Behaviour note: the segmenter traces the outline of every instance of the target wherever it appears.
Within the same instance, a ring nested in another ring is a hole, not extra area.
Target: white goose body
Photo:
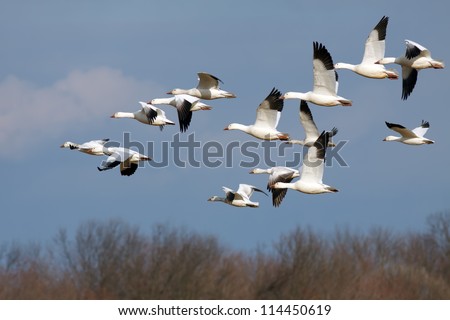
[[[418,75],[418,70],[430,68],[438,69],[442,69],[445,67],[443,62],[433,59],[429,50],[417,43],[410,40],[405,40],[406,47],[406,51],[404,55],[399,57],[389,57],[381,59],[376,63],[383,64],[389,64],[394,63],[402,66],[402,99],[406,100],[412,92],[416,84]]]
[[[169,98],[160,98],[154,99],[149,102],[150,104],[155,105],[165,104],[170,105],[176,108],[178,116],[180,128],[180,131],[183,132],[187,130],[190,124],[192,117],[192,112],[202,110],[211,110],[210,106],[200,101],[200,99],[196,97],[190,95],[184,94],[179,94]]]
[[[110,140],[108,139],[104,139],[100,140],[94,140],[86,142],[82,144],[79,144],[68,141],[64,143],[59,147],[64,148],[69,148],[72,150],[77,150],[84,153],[97,156],[104,155],[104,151],[105,147],[103,146]]]
[[[299,170],[281,166],[276,166],[278,167],[273,167],[265,169],[256,168],[250,171],[251,174],[269,174],[269,178],[267,186],[267,190],[269,190],[272,194],[272,202],[274,207],[279,207],[287,192],[287,189],[279,188],[277,189],[273,188],[273,185],[278,182],[283,182],[287,183],[291,182],[294,178],[299,177]]]
[[[314,81],[313,90],[305,93],[299,92],[287,92],[281,96],[281,99],[299,99],[308,101],[318,105],[330,107],[339,105],[346,106],[352,106],[352,101],[337,95],[338,87],[338,76],[335,70],[332,58],[327,49],[321,43],[313,42],[313,76]]]
[[[108,170],[120,165],[120,171],[121,175],[125,176],[129,176],[133,174],[137,169],[140,161],[147,161],[152,159],[147,156],[130,149],[119,147],[108,147],[110,148],[105,148],[104,153],[109,157],[104,161],[103,161],[100,167],[97,167],[99,171],[103,171]]]
[[[389,18],[384,15],[382,18],[370,33],[365,43],[365,49],[363,58],[361,63],[356,65],[341,62],[335,64],[335,69],[347,69],[367,78],[382,79],[386,78],[391,79],[398,79],[398,75],[395,71],[387,70],[382,64],[376,64],[376,62],[384,58],[385,50],[385,40],[387,27]]]
[[[184,94],[193,96],[199,98],[199,99],[210,100],[222,98],[233,98],[237,97],[234,94],[221,89],[220,90],[219,83],[220,82],[224,83],[218,78],[210,74],[202,72],[198,72],[198,78],[199,82],[196,88],[187,89],[183,89],[177,88],[166,93],[175,95]]]
[[[280,119],[283,106],[283,100],[280,99],[281,94],[277,89],[273,88],[272,90],[262,103],[257,107],[256,120],[253,125],[245,125],[237,123],[232,123],[223,130],[239,130],[247,133],[259,139],[266,140],[289,140],[289,134],[279,132],[276,128]]]
[[[301,100],[300,104],[299,113],[300,122],[304,128],[305,134],[305,139],[301,140],[294,140],[294,139],[284,142],[290,144],[296,144],[303,145],[309,147],[313,146],[315,142],[319,137],[319,132],[317,127],[315,123],[310,109],[307,104],[305,100]],[[333,128],[329,133],[329,137],[332,137],[337,134],[338,130],[337,128]],[[328,147],[334,147],[335,145],[330,138],[328,143]]]
[[[225,198],[217,196],[213,196],[208,199],[208,201],[217,202],[223,202],[232,206],[239,207],[250,207],[254,208],[259,207],[259,203],[251,201],[250,198],[254,191],[260,192],[266,194],[265,192],[253,186],[246,184],[239,184],[239,187],[237,191],[233,191],[233,190],[226,187],[222,187],[223,191],[224,191],[226,196]]]
[[[421,126],[418,127],[412,130],[410,130],[401,125],[392,123],[385,122],[388,128],[397,132],[402,135],[400,137],[396,136],[388,136],[382,141],[391,141],[400,142],[409,145],[417,145],[430,144],[434,144],[434,141],[423,137],[429,128],[429,122],[423,120]]]
[[[278,182],[273,185],[273,188],[277,189],[282,188],[288,188],[309,194],[333,193],[339,191],[335,188],[327,185],[322,182],[324,170],[324,162],[326,150],[326,146],[328,145],[329,133],[324,131],[323,131],[317,140],[313,147],[309,148],[303,159],[303,163],[299,180],[294,183],[290,183]]]
[[[111,118],[127,118],[134,119],[140,122],[148,125],[159,126],[161,131],[165,125],[174,125],[175,123],[167,118],[164,111],[150,104],[140,101],[141,109],[135,112],[117,112],[112,115]]]

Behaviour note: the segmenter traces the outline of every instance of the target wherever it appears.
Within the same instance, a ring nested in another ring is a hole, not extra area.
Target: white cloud
[[[62,132],[67,129],[93,123],[97,120],[103,119],[116,111],[127,111],[120,109],[136,107],[136,111],[139,107],[138,100],[152,97],[152,92],[161,90],[155,83],[142,82],[125,75],[119,70],[103,67],[85,71],[72,71],[66,78],[59,80],[47,87],[41,87],[13,76],[8,77],[0,82],[0,157],[7,158],[15,158],[23,154],[26,149],[31,145],[51,134]]]

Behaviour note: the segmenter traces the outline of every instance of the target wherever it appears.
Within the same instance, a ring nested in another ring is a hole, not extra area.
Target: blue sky
[[[327,234],[340,227],[363,232],[379,226],[401,232],[421,230],[428,214],[450,209],[448,186],[450,170],[446,169],[450,153],[448,126],[449,111],[445,98],[450,82],[447,70],[421,70],[416,88],[407,101],[401,101],[401,81],[365,79],[347,70],[340,70],[339,94],[354,101],[351,108],[310,106],[319,129],[340,128],[336,140],[348,141],[339,153],[348,166],[341,166],[335,161],[325,171],[324,182],[340,189],[338,194],[308,195],[290,190],[280,208],[273,208],[269,197],[256,193],[252,199],[261,203],[258,209],[242,209],[206,201],[211,195],[222,195],[222,185],[237,189],[238,183],[248,183],[265,189],[267,175],[252,175],[238,163],[246,157],[233,153],[233,167],[176,167],[172,160],[167,167],[157,168],[147,164],[130,177],[121,177],[118,170],[96,171],[101,159],[58,147],[65,141],[81,142],[104,138],[122,142],[126,132],[133,141],[154,145],[153,157],[160,160],[162,144],[170,143],[178,132],[178,125],[162,130],[127,119],[117,120],[108,118],[116,111],[134,111],[139,109],[138,102],[166,96],[167,91],[176,87],[189,88],[196,85],[198,71],[209,72],[223,80],[222,88],[237,94],[237,99],[210,101],[213,110],[194,113],[190,129],[179,137],[184,141],[192,133],[201,145],[215,140],[224,146],[234,142],[260,142],[239,131],[222,131],[231,122],[253,124],[256,108],[274,86],[281,91],[309,91],[312,87],[312,41],[322,42],[332,54],[334,62],[360,63],[367,35],[383,15],[389,16],[386,56],[397,56],[404,53],[404,39],[413,40],[430,49],[434,58],[449,61],[450,44],[446,40],[450,26],[447,3],[428,1],[427,10],[417,1],[408,1],[408,8],[392,0],[369,3],[354,1],[309,3],[298,1],[234,1],[218,2],[194,0],[190,1],[78,1],[69,3],[58,1],[4,1],[0,15],[0,60],[0,162],[2,179],[0,241],[48,241],[62,228],[72,231],[88,219],[103,221],[118,218],[149,232],[155,224],[162,223],[216,236],[226,245],[240,250],[269,245],[283,234],[301,225]],[[417,127],[423,118],[432,124],[427,136],[436,144],[417,147],[381,141],[390,133],[383,121]],[[304,133],[298,119],[298,101],[286,101],[278,129],[301,139]],[[167,117],[177,122],[175,108],[163,105]],[[287,157],[276,157],[277,163],[282,166]]]

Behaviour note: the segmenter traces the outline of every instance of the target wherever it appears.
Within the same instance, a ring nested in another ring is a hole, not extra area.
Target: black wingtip
[[[330,132],[329,130],[329,137],[333,137],[334,136],[338,133],[338,129],[335,127],[334,126],[331,130]]]
[[[317,59],[321,60],[327,70],[333,70],[334,68],[334,64],[331,55],[324,45],[321,43],[317,42],[313,42],[313,59]]]
[[[386,121],[385,122],[386,124],[389,129],[391,129],[395,127],[397,128],[406,129],[405,127],[399,124],[391,123],[390,123]]]
[[[302,118],[302,113],[304,118],[305,116],[314,122],[312,113],[306,101],[305,100],[301,100],[300,102],[300,106],[299,110],[301,119]]]
[[[422,122],[421,127],[424,128],[429,128],[430,126],[428,121],[422,120]]]
[[[260,192],[266,195],[267,196],[269,195],[264,191],[260,189],[253,187],[253,190],[256,191]]]
[[[284,104],[284,100],[280,98],[282,94],[279,90],[274,87],[273,87],[271,91],[267,97],[264,99],[268,101],[271,109],[276,110],[280,112],[283,110]]]
[[[389,17],[385,16],[383,16],[378,23],[373,29],[378,31],[378,39],[381,40],[385,40],[386,36],[386,31],[389,19]]]

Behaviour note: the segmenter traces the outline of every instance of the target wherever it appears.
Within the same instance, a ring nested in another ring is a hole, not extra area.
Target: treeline
[[[81,225],[73,238],[69,238],[65,231],[59,231],[51,245],[45,246],[39,245],[5,244],[0,247],[0,299],[450,299],[450,213],[441,213],[429,216],[426,232],[399,234],[380,229],[364,234],[338,230],[331,236],[326,237],[307,229],[299,228],[282,237],[267,250],[256,250],[252,253],[243,253],[222,246],[215,237],[201,235],[183,230],[162,226],[155,227],[151,235],[145,235],[139,229],[121,221],[112,221],[105,223],[93,221]]]

